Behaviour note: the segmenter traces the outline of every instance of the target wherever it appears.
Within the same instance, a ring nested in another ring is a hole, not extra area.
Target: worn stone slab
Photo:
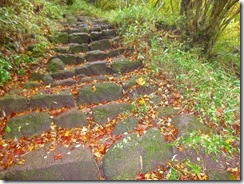
[[[42,86],[41,85],[41,83],[40,82],[32,81],[28,81],[23,84],[23,88],[28,89],[32,89],[38,87]]]
[[[105,61],[99,61],[90,63],[87,64],[89,68],[89,69],[93,75],[102,75],[111,74],[113,73],[111,69],[108,67],[107,66],[107,62]]]
[[[116,100],[122,97],[123,96],[122,92],[122,88],[120,85],[112,83],[99,83],[101,84],[89,85],[85,86],[80,89],[79,92],[77,99],[77,104],[80,105],[84,105],[88,104],[104,102],[109,101]]]
[[[142,63],[139,61],[133,61],[126,58],[120,58],[116,59],[112,64],[111,67],[114,72],[119,73],[124,73],[132,71],[141,67],[142,67]]]
[[[36,72],[32,73],[31,72],[30,79],[32,81],[41,81],[42,80],[44,75],[40,73]]]
[[[198,120],[194,115],[177,115],[172,119],[172,123],[178,130],[179,131],[178,136],[182,136],[186,135],[190,133],[194,130],[200,130],[204,132],[204,133],[208,133],[210,130],[210,128],[206,125],[200,122],[199,118]]]
[[[65,54],[69,52],[68,47],[58,47],[51,49],[58,53]]]
[[[28,101],[27,98],[20,96],[10,95],[6,95],[8,96],[0,97],[0,112],[2,117],[3,113],[3,110],[6,115],[10,115],[11,113],[15,113],[24,111],[29,109]]]
[[[81,79],[80,80],[81,84],[83,82],[89,82],[90,83],[96,81],[104,81],[108,80],[108,78],[102,75],[97,75],[99,76],[86,77],[86,76]]]
[[[97,50],[93,50],[95,51],[90,51],[86,53],[85,58],[86,61],[89,62],[100,60],[102,60],[106,58],[107,56],[105,52],[103,51]]]
[[[99,172],[96,165],[94,158],[89,148],[82,145],[79,147],[73,149],[65,147],[61,145],[58,145],[57,149],[51,152],[47,146],[40,148],[25,155],[24,158],[26,160],[24,165],[16,165],[8,169],[5,175],[4,180],[17,180],[21,181],[26,180],[87,180],[99,180]],[[62,158],[58,159],[54,159],[59,153]]]
[[[54,122],[60,127],[67,128],[71,129],[72,128],[84,126],[88,125],[88,123],[86,115],[82,112],[76,109],[72,109],[72,110],[67,111],[54,118]]]
[[[30,136],[30,137],[40,133],[42,133],[48,130],[52,121],[50,117],[47,113],[39,112],[34,112],[29,114],[21,116],[17,116],[13,118],[12,118],[7,122],[7,126],[10,127],[11,131],[10,132],[5,134],[4,137],[5,138],[19,138],[23,136]]]
[[[75,105],[75,103],[73,97],[70,93],[66,92],[64,92],[60,94],[38,94],[31,97],[30,102],[32,108],[42,108],[55,109],[65,107],[74,107]]]
[[[69,43],[69,35],[68,34],[64,32],[61,32],[57,34],[51,39],[55,42],[58,43],[66,44]]]
[[[164,116],[168,116],[175,115],[178,111],[179,113],[179,109],[177,109],[171,106],[168,106],[166,107],[161,106],[156,109],[158,113],[158,117],[161,118],[166,117]]]
[[[107,54],[108,57],[115,57],[120,55],[124,53],[125,51],[125,49],[123,48],[118,49],[110,50]]]
[[[108,150],[103,158],[102,167],[106,179],[111,180],[136,180],[136,175],[140,172],[145,173],[154,169],[160,164],[169,160],[172,156],[172,149],[168,147],[161,134],[160,131],[154,128],[150,128],[145,134],[140,137],[137,136],[137,134],[132,134],[127,136],[116,143],[111,147]]]
[[[89,44],[90,51],[91,50],[100,50],[104,51],[102,50],[107,50],[111,48],[111,44],[109,40],[107,39],[101,39],[103,40],[95,41]]]
[[[127,90],[128,89],[133,86],[137,84],[136,80],[141,77],[139,76],[135,76],[131,77],[128,81],[127,79],[122,85],[123,89]]]
[[[133,117],[129,117],[126,119],[118,122],[115,127],[113,131],[113,132],[115,135],[122,134],[129,131],[132,131],[137,124],[139,123],[139,120],[135,117],[131,116]]]
[[[68,65],[72,65],[79,64],[77,61],[76,56],[72,54],[59,54],[55,56],[50,59],[50,60],[54,60],[52,59],[57,58],[61,60],[64,64]]]
[[[46,85],[50,84],[53,80],[53,77],[49,74],[48,74],[44,76],[43,79],[44,84]]]
[[[88,45],[86,44],[73,44],[75,43],[69,45],[69,51],[73,53],[87,52],[89,49]]]
[[[57,79],[58,80],[63,79],[70,78],[76,75],[76,74],[75,70],[63,70],[63,71],[52,73],[50,74],[53,79]]]
[[[102,39],[103,37],[103,33],[101,32],[94,32],[94,31],[90,33],[90,38],[92,41],[96,41]]]
[[[117,35],[116,30],[103,30],[102,32],[104,36],[111,36],[109,37],[116,36]]]
[[[89,34],[85,33],[73,33],[69,35],[69,39],[70,43],[80,43],[78,44],[88,43],[89,37],[90,39]]]
[[[89,65],[86,64],[86,65],[78,67],[75,68],[75,71],[76,75],[80,75],[87,76],[92,75],[92,73],[90,69]]]
[[[110,120],[114,118],[118,115],[122,113],[129,112],[131,112],[133,108],[134,107],[130,104],[126,103],[110,103],[112,104],[102,105],[98,106],[93,108],[92,109],[93,116],[95,123],[100,124],[104,124]]]
[[[67,79],[55,81],[52,83],[52,87],[63,85],[61,86],[71,86],[75,84],[76,84],[76,80],[72,79],[73,78],[69,78]]]
[[[61,59],[57,58],[54,58],[50,60],[49,61],[47,65],[47,70],[54,73],[55,72],[57,72],[64,69],[65,67],[65,65]]]

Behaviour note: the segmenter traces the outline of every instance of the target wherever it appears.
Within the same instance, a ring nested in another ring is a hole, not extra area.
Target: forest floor
[[[64,19],[59,33],[50,39],[54,43],[50,56],[38,63],[31,65],[31,70],[8,90],[0,99],[0,104],[2,120],[1,125],[0,158],[1,178],[5,180],[141,180],[151,179],[172,180],[220,180],[239,179],[240,154],[236,153],[230,156],[219,154],[207,153],[205,146],[191,147],[175,142],[181,137],[205,135],[200,138],[207,142],[210,131],[220,135],[224,127],[217,127],[208,122],[201,122],[201,113],[182,108],[182,101],[188,100],[177,91],[175,82],[167,75],[162,72],[155,73],[145,61],[136,59],[133,54],[133,50],[121,45],[122,40],[117,34],[116,28],[105,20],[81,15]],[[231,142],[232,146],[239,147],[239,142]]]

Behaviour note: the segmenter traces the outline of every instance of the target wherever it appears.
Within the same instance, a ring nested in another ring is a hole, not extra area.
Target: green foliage
[[[28,0],[21,0],[17,1],[11,0],[7,0],[2,2],[0,9],[0,33],[0,48],[3,54],[1,56],[1,66],[0,85],[1,85],[9,80],[11,75],[9,74],[12,72],[23,75],[25,72],[26,64],[33,62],[36,58],[44,55],[46,49],[49,45],[46,35],[50,34],[52,30],[56,28],[57,23],[54,23],[53,20],[61,19],[61,10],[60,6],[51,2],[44,0],[38,0],[34,1]]]
[[[203,0],[181,0],[180,14],[183,16],[182,27],[186,34],[186,39],[188,39],[189,44],[192,48],[193,46],[200,45],[205,53],[209,53],[212,49],[216,42],[219,37],[228,25],[240,12],[240,5],[238,0],[225,0],[221,1]]]
[[[1,54],[0,55],[0,77],[1,75],[0,80],[0,85],[1,85],[5,82],[9,80],[11,76],[10,77],[10,73],[9,71],[12,67],[9,61],[3,58]]]

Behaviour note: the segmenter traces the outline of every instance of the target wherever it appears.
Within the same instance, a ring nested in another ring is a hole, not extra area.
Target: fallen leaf
[[[58,154],[54,156],[54,158],[55,160],[62,159],[62,154]]]
[[[136,78],[137,85],[138,83],[141,87],[142,86],[146,84],[146,81],[141,77],[137,79]]]

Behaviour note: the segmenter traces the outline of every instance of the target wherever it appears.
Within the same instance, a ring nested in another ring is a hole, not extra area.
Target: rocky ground
[[[174,89],[174,84],[163,75],[156,78],[151,78],[152,74],[143,61],[135,60],[132,51],[121,46],[121,41],[114,27],[105,20],[82,16],[78,16],[75,20],[70,20],[63,23],[63,30],[50,40],[56,44],[53,50],[55,54],[42,63],[34,64],[29,79],[18,88],[13,89],[0,98],[0,104],[2,120],[2,137],[0,147],[0,156],[1,178],[7,180],[136,180],[139,173],[145,173],[161,167],[163,174],[167,175],[170,171],[169,163],[176,163],[186,159],[201,166],[203,174],[208,179],[229,179],[230,175],[225,169],[236,163],[236,157],[231,160],[227,160],[220,155],[215,159],[210,155],[203,154],[201,150],[197,153],[191,149],[182,150],[168,144],[178,137],[183,136],[194,130],[198,130],[202,132],[209,132],[210,128],[201,122],[196,114],[182,110],[180,104],[182,96]]]

